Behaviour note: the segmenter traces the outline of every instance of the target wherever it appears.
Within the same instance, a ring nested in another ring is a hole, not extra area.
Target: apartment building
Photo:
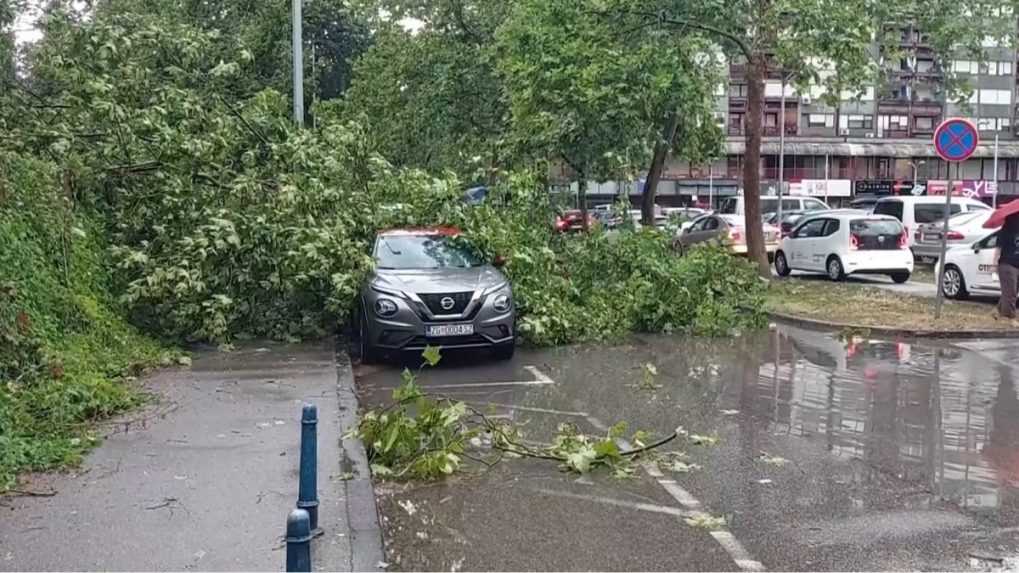
[[[766,80],[763,124],[766,132],[762,147],[762,193],[774,193],[778,191],[780,132],[785,131],[784,192],[825,197],[833,204],[840,204],[859,194],[943,193],[949,177],[948,165],[936,157],[931,141],[936,127],[946,117],[969,117],[980,127],[982,144],[970,160],[950,167],[955,190],[991,201],[996,188],[1002,197],[1019,195],[1019,125],[1016,120],[1017,51],[985,42],[985,62],[957,58],[951,64],[957,77],[966,79],[974,91],[967,104],[956,104],[945,97],[945,70],[941,69],[923,32],[907,25],[897,29],[898,50],[884,62],[885,76],[872,86],[864,86],[832,107],[823,102],[817,93],[798,93],[779,69],[772,70]],[[674,159],[667,163],[659,189],[660,205],[701,204],[736,194],[741,189],[747,106],[747,89],[744,65],[730,64],[729,82],[718,94],[716,117],[726,136],[726,157],[709,165],[693,165]],[[596,201],[605,201],[624,192],[636,197],[644,181],[590,184],[589,195]]]

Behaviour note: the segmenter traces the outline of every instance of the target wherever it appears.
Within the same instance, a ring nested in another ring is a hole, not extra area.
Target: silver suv
[[[454,227],[429,227],[391,230],[379,233],[374,246],[375,270],[362,287],[354,313],[354,329],[364,363],[378,361],[384,354],[402,351],[420,351],[429,345],[450,349],[491,349],[499,359],[510,359],[514,353],[514,306],[510,282],[495,266],[501,266],[500,258],[491,264],[484,261]]]

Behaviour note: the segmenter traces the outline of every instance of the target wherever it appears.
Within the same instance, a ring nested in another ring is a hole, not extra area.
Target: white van
[[[881,198],[874,206],[873,213],[892,216],[899,220],[906,229],[908,244],[912,248],[915,242],[914,234],[920,225],[930,223],[944,219],[945,207],[945,196],[895,196]],[[978,200],[972,198],[953,196],[951,200],[950,211],[953,215],[962,212],[982,210],[989,210],[989,206]]]
[[[831,208],[822,201],[811,197],[793,196],[785,196],[781,198],[783,212],[796,211],[808,211],[827,210]],[[718,213],[730,215],[745,215],[745,201],[743,195],[735,197],[728,197],[721,200]],[[766,217],[778,211],[778,204],[779,198],[775,196],[762,196],[760,200],[762,217]]]

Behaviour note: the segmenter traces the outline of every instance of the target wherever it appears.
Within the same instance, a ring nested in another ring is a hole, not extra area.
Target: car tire
[[[910,279],[911,273],[907,272],[898,272],[890,274],[890,278],[897,284],[901,284],[905,283]]]
[[[844,268],[839,257],[833,255],[828,258],[826,265],[826,271],[829,279],[835,282],[840,282],[845,280],[846,276]]]
[[[774,263],[777,274],[781,277],[788,277],[791,273],[791,268],[789,267],[787,259],[783,251],[778,251],[775,255]]]
[[[360,309],[354,312],[356,324],[354,330],[356,334],[357,346],[361,364],[374,364],[379,362],[381,357],[377,348],[370,344],[368,339],[366,321],[363,314],[363,310]]]
[[[968,298],[969,294],[965,283],[965,279],[960,269],[953,265],[948,265],[945,269],[944,279],[941,286],[943,294],[948,298],[956,300],[964,300]]]
[[[505,361],[512,359],[515,353],[516,346],[515,341],[511,341],[511,342],[500,344],[493,347],[492,353],[496,360]]]

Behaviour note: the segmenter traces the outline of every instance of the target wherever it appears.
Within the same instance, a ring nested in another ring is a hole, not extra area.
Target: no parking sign
[[[956,163],[964,161],[974,154],[979,143],[979,131],[974,123],[964,118],[949,118],[940,123],[934,133],[933,141],[936,154],[948,163]],[[953,185],[951,178],[951,166],[949,164],[943,227],[939,262],[941,260],[935,309],[935,319],[940,318],[943,301],[943,291],[945,267],[944,263],[947,246],[947,238],[949,230],[949,218]]]
[[[934,143],[936,154],[947,162],[961,162],[969,158],[976,150],[979,143],[979,133],[976,127],[971,121],[961,118],[951,118],[943,121],[936,129],[934,135]]]

